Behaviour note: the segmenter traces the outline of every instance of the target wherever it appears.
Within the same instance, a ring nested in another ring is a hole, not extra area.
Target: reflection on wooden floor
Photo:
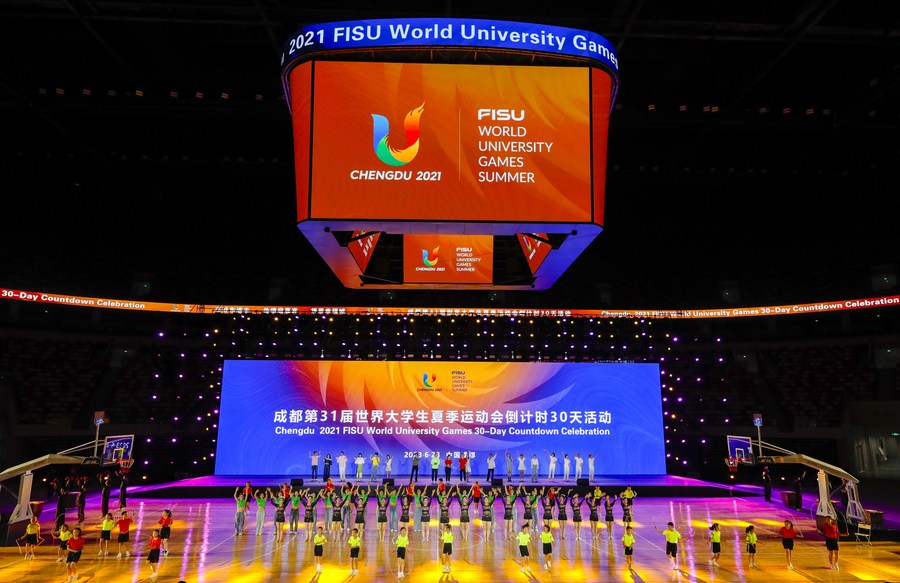
[[[463,541],[457,520],[452,521],[455,536],[452,573],[442,574],[437,529],[432,527],[431,542],[422,542],[420,533],[412,533],[405,581],[485,582],[504,581],[606,581],[639,582],[682,581],[694,583],[738,581],[900,581],[900,544],[874,542],[871,547],[841,542],[840,571],[827,570],[826,551],[822,540],[799,540],[794,555],[795,571],[788,570],[777,530],[788,517],[807,535],[813,531],[812,521],[751,499],[679,499],[639,498],[635,504],[636,536],[634,572],[627,571],[620,538],[624,532],[620,522],[616,524],[612,541],[607,539],[601,522],[601,540],[591,540],[589,522],[582,527],[582,540],[575,540],[572,522],[568,522],[564,540],[555,522],[552,570],[543,570],[539,543],[532,547],[531,574],[520,572],[517,542],[502,539],[503,523],[495,524],[494,539],[485,543],[482,521],[473,520],[468,541]],[[256,582],[279,581],[352,582],[397,580],[395,549],[391,543],[377,540],[374,506],[370,500],[367,530],[363,541],[359,574],[351,578],[346,541],[329,541],[324,552],[324,573],[316,574],[311,543],[304,542],[305,530],[293,536],[286,531],[283,543],[274,543],[271,507],[263,536],[255,536],[253,509],[248,515],[244,536],[234,534],[234,500],[132,500],[132,510],[136,511],[131,558],[116,560],[113,540],[109,556],[97,556],[98,527],[90,524],[87,529],[88,543],[78,569],[78,581],[115,582],[151,581],[147,559],[147,541],[164,508],[172,508],[174,521],[170,555],[161,559],[158,582]],[[0,582],[62,582],[66,580],[65,566],[58,562],[55,541],[47,540],[38,547],[37,560],[25,561],[16,547],[0,549]],[[673,572],[664,553],[665,541],[653,528],[654,523],[662,528],[671,519],[685,538],[679,546],[679,569]],[[723,550],[719,568],[709,567],[708,527],[712,521],[721,524]],[[744,550],[744,527],[754,523],[760,539],[756,569],[750,569]],[[52,524],[42,521],[42,532],[46,534]]]

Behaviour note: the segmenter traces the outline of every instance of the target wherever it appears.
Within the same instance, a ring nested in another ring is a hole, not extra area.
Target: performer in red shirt
[[[160,555],[160,548],[163,540],[160,536],[160,531],[154,528],[149,544],[149,549],[148,560],[151,570],[150,578],[153,579],[158,576],[158,566]]]
[[[479,512],[479,517],[480,515],[479,508],[481,508],[482,490],[478,480],[476,480],[474,485],[472,488],[472,496],[476,512]]]
[[[794,546],[794,539],[799,536],[802,537],[800,532],[795,530],[793,523],[789,520],[785,520],[784,525],[780,530],[780,534],[782,538],[782,544],[785,551],[789,569],[793,571],[792,558],[792,553]]]
[[[447,454],[444,462],[445,468],[445,479],[448,484],[451,478],[451,474],[453,462],[451,454]]]
[[[838,529],[833,518],[827,517],[822,528],[822,533],[825,538],[826,548],[828,552],[828,556],[831,569],[838,570],[839,549],[838,540]]]
[[[115,523],[119,530],[118,539],[118,552],[117,559],[121,559],[124,551],[125,557],[130,557],[130,551],[129,532],[133,519],[128,516],[128,510],[123,510],[121,514],[121,518]]]
[[[460,481],[464,482],[468,480],[468,473],[467,469],[469,460],[466,453],[463,453],[462,457],[459,459],[459,463]]]
[[[168,542],[171,532],[171,526],[173,522],[171,510],[167,509],[163,511],[162,516],[158,522],[160,526],[160,538],[162,542],[161,546],[162,554],[166,556],[169,554],[168,547]]]
[[[83,547],[86,541],[82,536],[82,529],[75,527],[72,532],[72,537],[68,539],[67,544],[68,553],[66,561],[66,566],[68,575],[67,582],[73,582],[77,580],[77,564],[81,557]]]

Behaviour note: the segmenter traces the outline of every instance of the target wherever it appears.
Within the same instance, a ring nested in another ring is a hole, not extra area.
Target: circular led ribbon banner
[[[610,41],[594,32],[542,24],[474,19],[444,18],[399,18],[311,24],[300,29],[285,42],[281,58],[283,86],[290,105],[289,73],[299,62],[344,53],[405,49],[459,49],[476,51],[483,54],[512,54],[553,57],[556,62],[568,60],[601,67],[609,73],[613,81],[611,105],[614,101],[618,83],[618,58],[614,47]]]

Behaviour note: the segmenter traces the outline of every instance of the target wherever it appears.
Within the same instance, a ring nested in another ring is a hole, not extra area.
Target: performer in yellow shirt
[[[108,555],[108,549],[111,538],[111,532],[115,525],[115,521],[113,517],[112,513],[108,513],[101,523],[101,528],[99,546],[98,555]]]
[[[721,535],[719,523],[714,523],[709,527],[710,531],[709,541],[711,546],[711,553],[712,553],[709,564],[716,567],[719,567],[718,561],[721,551]]]
[[[666,547],[666,555],[670,558],[672,566],[672,570],[677,570],[677,551],[678,553],[677,544],[682,537],[682,536],[675,528],[673,522],[667,522],[667,530],[661,530],[654,525],[654,527],[659,532],[665,536],[667,542]]]
[[[58,557],[56,562],[64,562],[68,551],[68,541],[72,536],[72,535],[67,524],[63,524],[60,526],[58,538],[59,540]]]
[[[633,549],[635,541],[635,537],[633,533],[633,527],[628,526],[621,540],[622,540],[624,548],[624,552],[626,559],[626,565],[629,570],[633,570]]]
[[[758,566],[755,562],[755,558],[757,549],[758,538],[753,525],[749,525],[745,530],[746,535],[747,551],[749,558],[749,565],[752,569]]]
[[[526,523],[522,525],[520,532],[516,535],[518,540],[520,555],[522,558],[522,566],[521,571],[524,573],[530,570],[529,561],[529,546],[531,542],[531,534],[529,525]]]
[[[328,538],[325,536],[323,527],[318,527],[317,534],[313,537],[314,547],[314,558],[316,566],[316,573],[322,573],[323,569],[323,557],[324,545]]]
[[[398,577],[402,579],[405,575],[406,557],[406,553],[409,543],[409,539],[407,535],[407,527],[401,527],[398,536],[393,540],[397,548],[396,553],[398,564]]]
[[[541,534],[540,537],[542,544],[542,548],[545,561],[544,566],[548,571],[551,567],[552,543],[554,542],[554,538],[551,532],[551,526],[545,525]]]
[[[443,565],[442,571],[445,573],[451,573],[451,565],[452,545],[454,538],[451,528],[449,524],[445,524],[443,533],[441,534],[442,550],[441,560]]]
[[[348,539],[348,543],[350,551],[350,556],[351,576],[354,576],[358,574],[358,561],[360,550],[361,536],[360,538],[358,529],[352,529],[350,537]]]
[[[26,525],[25,534],[22,538],[25,538],[25,560],[35,560],[35,551],[40,539],[40,526],[37,517],[32,516],[28,525]]]

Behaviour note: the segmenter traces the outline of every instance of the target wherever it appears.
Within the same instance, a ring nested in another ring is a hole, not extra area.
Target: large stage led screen
[[[590,69],[583,67],[527,67],[523,66],[399,63],[315,62],[313,78],[311,188],[310,218],[318,219],[413,220],[591,223],[592,219],[592,146],[597,149],[597,139],[591,137],[591,108]],[[292,92],[309,91],[305,67],[292,72]],[[296,150],[296,166],[309,166],[306,148]],[[304,126],[307,110],[294,110],[295,126]],[[609,94],[608,82],[602,88]]]
[[[228,360],[224,366],[216,458],[216,474],[240,476],[289,476],[310,474],[308,453],[317,450],[336,458],[342,450],[351,460],[361,453],[368,459],[374,452],[392,456],[395,476],[408,475],[413,454],[429,458],[432,453],[473,456],[472,473],[484,475],[488,453],[498,453],[498,475],[505,470],[505,454],[539,455],[543,474],[547,465],[546,449],[562,459],[564,454],[595,455],[597,475],[665,475],[665,458],[658,364],[606,363],[529,363],[402,361],[280,361]]]

